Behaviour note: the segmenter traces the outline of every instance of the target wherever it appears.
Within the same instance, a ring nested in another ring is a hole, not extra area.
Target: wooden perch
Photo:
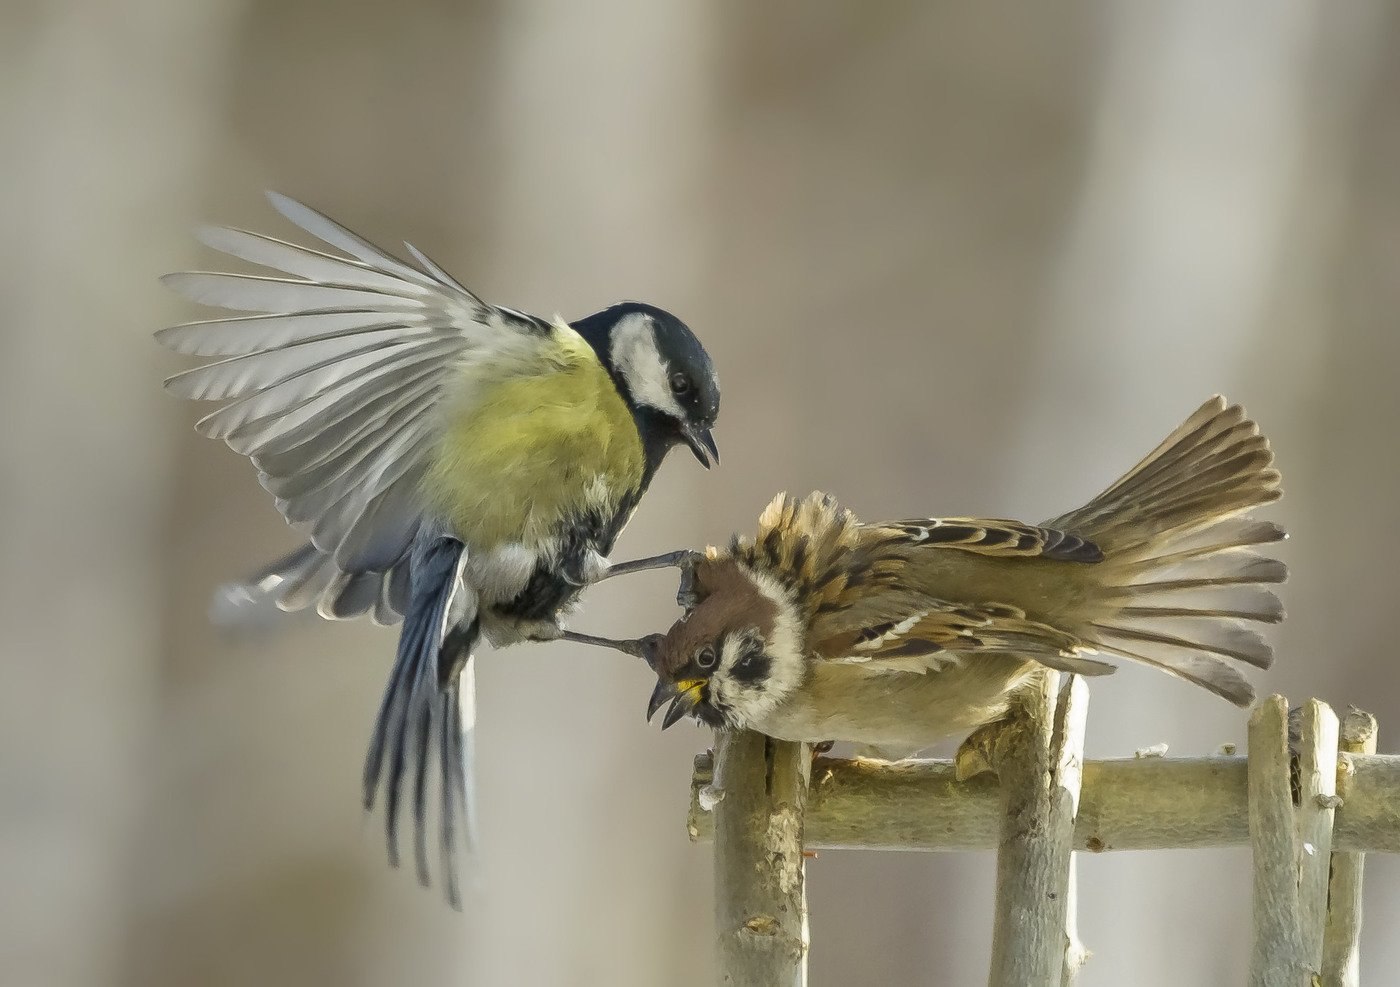
[[[1359,963],[1359,940],[1362,922],[1363,852],[1332,852],[1328,892],[1328,910],[1324,935],[1321,982],[1326,987],[1358,987],[1360,982]],[[1336,782],[1336,793],[1342,805],[1346,799],[1353,799],[1353,812],[1359,815],[1366,808],[1365,801],[1354,796],[1358,756],[1375,755],[1377,727],[1375,717],[1359,710],[1353,710],[1344,717],[1340,729],[1340,754]],[[1390,825],[1400,828],[1400,818],[1392,817]],[[1336,846],[1334,823],[1334,851]]]
[[[1260,703],[1249,721],[1248,799],[1249,825],[1253,855],[1253,901],[1254,935],[1249,984],[1253,987],[1307,987],[1307,967],[1300,924],[1298,870],[1288,742],[1287,705],[1281,696],[1272,696]]]
[[[803,865],[803,819],[807,796],[811,754],[809,746],[772,740],[756,733],[723,731],[716,734],[715,778],[697,798],[713,808],[715,848],[714,861],[718,983],[740,987],[800,987],[805,984],[808,937]]]
[[[814,759],[805,828],[807,849],[990,850],[998,846],[1003,798],[996,778],[988,775],[958,783],[949,760],[911,760],[892,762],[819,756]],[[1074,846],[1076,850],[1104,851],[1246,846],[1249,842],[1247,759],[1241,755],[1194,758],[1132,758],[1085,762]],[[1340,754],[1343,782],[1333,828],[1333,852],[1400,852],[1400,755],[1354,754]],[[715,821],[698,794],[712,783],[711,757],[696,757],[688,826],[693,841],[712,841]]]
[[[991,985],[1071,985],[1086,954],[1075,933],[1073,852],[1250,846],[1253,854],[1254,943],[1249,983],[1266,987],[1357,987],[1363,860],[1366,852],[1400,852],[1400,755],[1377,755],[1375,718],[1355,710],[1340,723],[1327,705],[1312,699],[1290,718],[1283,697],[1264,699],[1249,721],[1249,757],[1229,753],[1205,758],[1140,757],[1082,762],[1087,689],[1072,676],[1061,689],[1049,675],[1018,726],[989,737],[994,773],[959,782],[952,761],[812,758],[809,748],[747,733],[720,733],[715,754],[696,757],[688,828],[693,841],[714,840],[718,962],[721,984],[788,987],[805,985],[808,944],[802,854],[804,849],[999,850]]]
[[[989,987],[1022,987],[1027,984],[1058,984],[1072,948],[1067,936],[1068,889],[1076,813],[1079,803],[1087,689],[1078,677],[1070,676],[1061,691],[1057,673],[1043,676],[1041,686],[1019,722],[1013,722],[1010,748],[998,766],[1006,799],[998,839],[997,890]]]

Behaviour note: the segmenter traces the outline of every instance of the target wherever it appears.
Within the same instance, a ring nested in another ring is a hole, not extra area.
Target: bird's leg
[[[560,635],[560,640],[576,643],[580,643],[622,651],[626,653],[632,653],[635,642],[592,635],[580,632],[566,630]]]
[[[565,632],[556,619],[523,620],[516,623],[515,628],[519,640],[534,642],[548,642],[558,640]]]
[[[683,566],[687,559],[698,554],[690,550],[678,550],[665,554],[609,565],[605,572],[600,576],[599,580],[648,570],[678,566]]]
[[[576,643],[580,643],[617,650],[632,656],[641,658],[651,664],[652,658],[650,653],[660,635],[650,635],[644,638],[632,640],[615,639],[564,630],[557,639]]]
[[[982,726],[973,731],[959,746],[954,756],[954,773],[956,781],[963,782],[985,773],[997,774],[1001,763],[1011,746],[1017,724],[1015,716],[1006,716]]]
[[[1016,756],[1019,748],[1026,740],[1033,722],[1041,714],[1038,708],[1040,691],[1035,684],[1039,679],[1033,675],[1026,683],[1012,689],[1007,695],[1007,705],[1000,717],[977,728],[959,745],[954,757],[954,778],[962,783],[985,772],[999,775],[1001,766],[1010,757]]]

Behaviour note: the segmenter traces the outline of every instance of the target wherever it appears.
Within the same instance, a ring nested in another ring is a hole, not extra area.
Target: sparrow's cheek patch
[[[730,671],[730,677],[738,684],[745,687],[752,688],[767,680],[771,671],[772,659],[766,655],[748,656],[737,663]]]

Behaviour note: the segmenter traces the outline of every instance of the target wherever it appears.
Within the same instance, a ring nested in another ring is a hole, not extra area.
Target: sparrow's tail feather
[[[1104,552],[1104,561],[1093,568],[1099,587],[1078,631],[1103,651],[1152,665],[1195,683],[1241,706],[1251,703],[1255,692],[1234,663],[1266,668],[1272,663],[1272,647],[1249,624],[1280,622],[1284,609],[1271,587],[1286,580],[1287,566],[1258,548],[1286,538],[1278,524],[1244,517],[1251,509],[1274,502],[1282,495],[1270,445],[1241,408],[1215,396],[1203,405],[1135,468],[1084,507],[1047,523],[1094,541]]]
[[[386,572],[339,572],[331,555],[320,552],[310,542],[269,564],[242,582],[222,584],[215,592],[208,611],[212,624],[232,633],[275,627],[284,612],[295,612],[313,608],[326,619],[350,619],[369,613],[381,626],[397,623],[407,608],[409,592],[407,558]]]
[[[473,724],[474,681],[470,669],[471,650],[479,636],[475,597],[461,579],[466,553],[460,542],[442,538],[420,546],[413,552],[413,590],[394,664],[377,717],[364,769],[363,794],[366,811],[372,809],[383,792],[387,849],[391,865],[399,866],[399,821],[405,781],[410,775],[415,863],[420,883],[431,885],[428,845],[430,818],[430,772],[436,760],[439,838],[445,896],[454,907],[460,907],[457,853],[460,843],[470,847],[474,836],[470,807],[469,732]]]

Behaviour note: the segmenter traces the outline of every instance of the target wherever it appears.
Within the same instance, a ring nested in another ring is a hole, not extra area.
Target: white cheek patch
[[[626,382],[635,402],[666,414],[679,420],[685,420],[685,412],[671,391],[668,370],[658,351],[655,334],[655,327],[651,318],[641,313],[632,313],[621,319],[612,331],[609,356],[614,366]]]
[[[763,596],[775,605],[776,615],[773,628],[767,642],[767,652],[774,660],[774,672],[778,672],[778,666],[787,666],[800,679],[805,659],[800,621],[795,604],[790,594],[780,581],[767,574],[745,568],[745,571]]]

